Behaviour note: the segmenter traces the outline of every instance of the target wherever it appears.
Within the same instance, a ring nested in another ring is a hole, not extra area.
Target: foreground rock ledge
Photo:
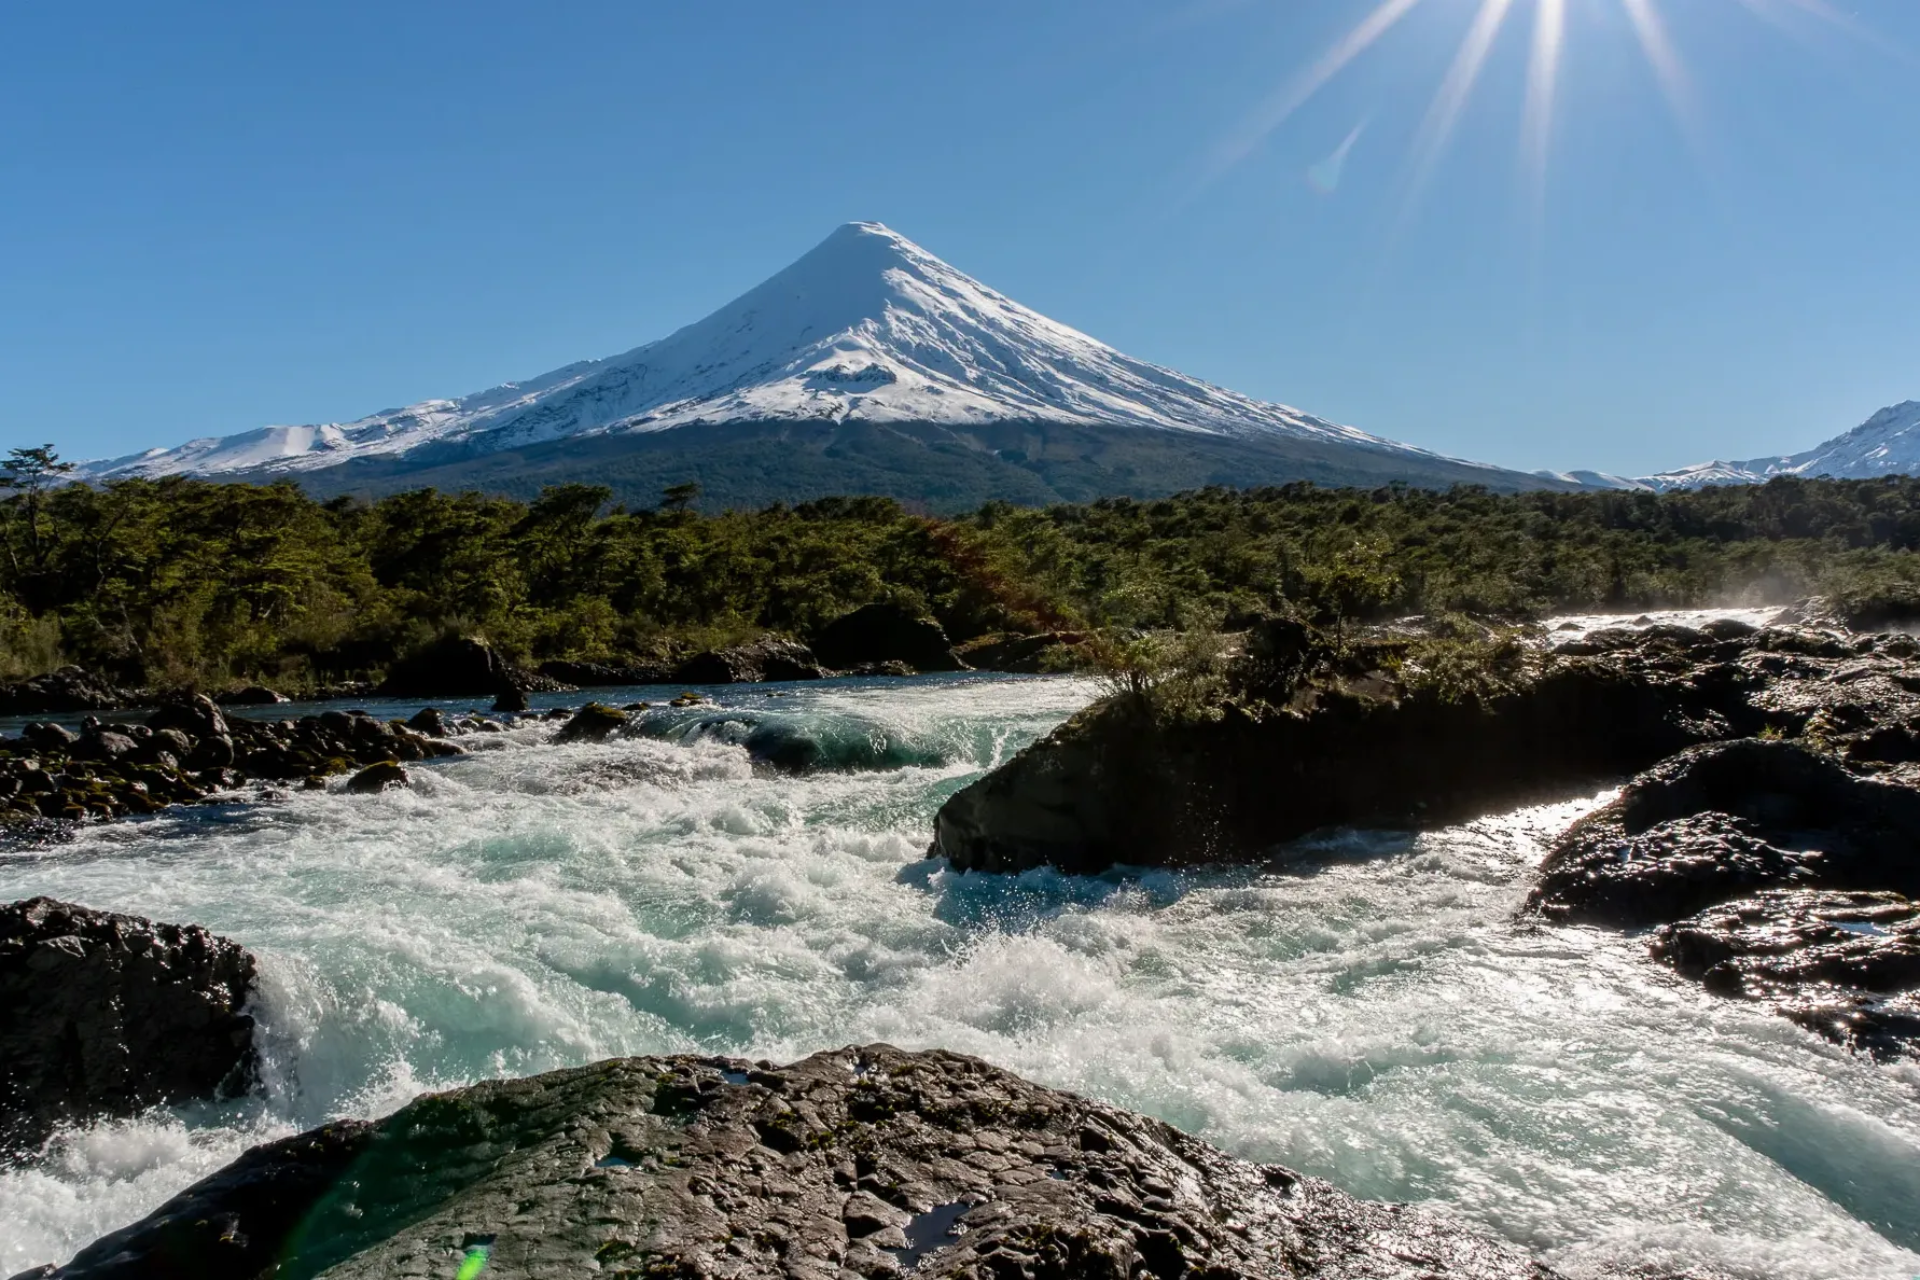
[[[452,1276],[468,1254],[485,1249],[487,1280],[563,1277],[1019,1277],[1103,1280],[1256,1277],[1448,1277],[1452,1280],[1549,1279],[1555,1274],[1514,1249],[1412,1208],[1359,1201],[1316,1179],[1232,1158],[1161,1123],[1029,1083],[971,1058],[877,1047],[820,1054],[782,1070],[708,1058],[631,1059],[424,1097],[382,1123],[346,1122],[256,1149],[135,1225],[91,1245],[66,1266],[28,1274],[75,1280],[211,1280]]]
[[[61,1121],[131,1115],[157,1104],[207,1098],[248,1085],[254,1072],[253,1019],[243,1011],[255,980],[255,960],[244,949],[197,926],[166,925],[39,897],[0,908],[0,1153],[35,1149]]]

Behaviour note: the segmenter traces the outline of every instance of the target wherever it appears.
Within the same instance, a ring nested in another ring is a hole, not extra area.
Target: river
[[[1079,679],[965,676],[714,690],[722,709],[654,714],[646,734],[595,745],[550,746],[551,724],[461,740],[471,755],[415,770],[414,789],[370,797],[304,791],[88,829],[58,846],[0,849],[0,900],[39,894],[214,929],[260,954],[265,1096],[64,1132],[38,1163],[0,1170],[0,1275],[67,1256],[258,1142],[340,1115],[382,1115],[424,1090],[629,1054],[698,1051],[786,1061],[821,1048],[875,1040],[973,1053],[1033,1078],[1159,1116],[1238,1154],[1319,1174],[1362,1196],[1421,1202],[1527,1245],[1574,1278],[1625,1265],[1811,1280],[1920,1276],[1920,1066],[1875,1067],[1758,1009],[1716,1000],[1645,961],[1642,942],[1597,930],[1533,928],[1513,918],[1546,841],[1598,799],[1590,796],[1419,836],[1341,832],[1324,838],[1310,869],[962,878],[923,858],[934,811],[945,797],[1085,705],[1095,689]],[[748,737],[834,765],[799,777],[754,766]]]

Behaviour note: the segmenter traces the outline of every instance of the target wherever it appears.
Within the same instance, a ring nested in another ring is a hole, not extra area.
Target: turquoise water
[[[1714,999],[1646,964],[1636,941],[1592,930],[1532,931],[1511,920],[1545,840],[1592,803],[1581,800],[1414,838],[1353,834],[1329,838],[1317,872],[957,877],[922,856],[940,800],[1085,704],[1092,687],[1069,679],[942,678],[716,691],[721,707],[652,716],[637,734],[601,745],[547,746],[551,725],[469,740],[474,755],[417,772],[414,790],[369,797],[306,793],[88,830],[58,847],[0,852],[0,896],[44,893],[146,916],[203,923],[260,953],[268,1097],[70,1131],[35,1166],[0,1171],[0,1274],[63,1257],[258,1142],[340,1114],[380,1115],[422,1090],[625,1054],[697,1050],[779,1059],[871,1039],[972,1052],[1038,1079],[1156,1114],[1234,1151],[1328,1176],[1358,1194],[1424,1202],[1525,1243],[1576,1278],[1616,1264],[1713,1267],[1751,1277],[1913,1277],[1920,1261],[1920,1069],[1872,1067],[1762,1012]]]

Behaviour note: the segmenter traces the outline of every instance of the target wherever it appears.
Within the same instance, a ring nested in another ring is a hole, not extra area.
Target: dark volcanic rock
[[[252,1018],[242,1012],[255,978],[255,960],[243,949],[198,927],[166,925],[36,897],[0,909],[0,1149],[36,1148],[61,1120],[130,1115],[155,1104],[205,1098],[248,1085],[253,1069]]]
[[[1885,1060],[1912,1051],[1920,1042],[1920,904],[1895,894],[1776,890],[1714,907],[1660,930],[1651,946],[1653,955],[1719,995],[1770,1003],[1783,1015],[1830,1038]]]
[[[361,795],[376,794],[395,786],[404,787],[410,784],[409,774],[399,763],[390,760],[373,764],[353,776],[346,785],[348,793]]]
[[[164,703],[147,718],[147,726],[154,730],[177,729],[196,739],[205,736],[227,736],[229,732],[228,722],[219,708],[211,699],[201,694],[191,694],[172,699]]]
[[[495,714],[520,714],[530,711],[530,704],[525,692],[517,688],[507,687],[497,696],[490,711]]]
[[[893,602],[876,602],[835,619],[814,637],[812,650],[828,667],[843,670],[893,661],[900,661],[919,672],[965,671],[966,665],[953,653],[953,647],[939,623]]]
[[[1175,865],[1265,858],[1276,846],[1320,828],[1339,825],[1422,826],[1466,820],[1515,805],[1557,797],[1628,776],[1690,746],[1771,732],[1814,737],[1838,750],[1892,753],[1875,734],[1920,720],[1920,670],[1907,637],[1843,637],[1821,632],[1660,626],[1599,632],[1479,673],[1491,682],[1462,689],[1459,675],[1414,671],[1404,659],[1414,641],[1383,641],[1298,684],[1257,672],[1285,672],[1310,659],[1315,640],[1300,627],[1276,622],[1255,653],[1230,667],[1227,689],[1194,713],[1160,714],[1151,698],[1123,694],[1104,700],[949,800],[937,815],[933,852],[962,870],[1018,871],[1042,864],[1087,874],[1118,864]]]
[[[374,1126],[340,1125],[258,1149],[136,1224],[94,1244],[53,1274],[64,1280],[236,1280],[270,1273],[282,1280],[451,1275],[464,1253],[485,1249],[487,1273],[510,1277],[876,1277],[1194,1280],[1446,1276],[1453,1280],[1549,1280],[1553,1273],[1512,1248],[1415,1209],[1358,1201],[1322,1181],[1233,1159],[1163,1124],[1025,1082],[975,1060],[939,1052],[910,1054],[884,1047],[821,1054],[782,1070],[712,1059],[630,1059],[428,1096]]]
[[[768,637],[750,644],[701,653],[682,664],[672,673],[672,684],[716,684],[778,682],[821,679],[827,674],[811,650],[797,642]]]
[[[624,712],[596,703],[589,703],[574,714],[561,728],[555,739],[556,742],[601,741],[627,724],[627,716]]]
[[[216,700],[220,705],[249,706],[276,705],[290,701],[287,697],[270,688],[258,685],[251,685],[238,689],[229,691],[218,696]]]
[[[1676,756],[1635,779],[1616,802],[1580,821],[1561,838],[1544,864],[1528,905],[1554,920],[1625,927],[1668,923],[1712,905],[1768,888],[1888,890],[1920,898],[1920,790],[1858,777],[1831,759],[1788,742],[1747,740],[1704,747]]]
[[[66,666],[51,673],[0,687],[0,715],[30,715],[106,709],[128,705],[133,700],[133,695],[76,666]]]
[[[452,697],[487,694],[497,695],[507,690],[563,692],[571,687],[546,676],[514,666],[483,640],[452,635],[395,663],[379,690],[382,697]]]

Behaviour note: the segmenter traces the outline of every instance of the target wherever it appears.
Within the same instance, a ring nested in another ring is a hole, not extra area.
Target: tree
[[[696,482],[684,482],[666,488],[662,494],[661,510],[673,512],[683,512],[690,508],[701,492],[701,486]]]
[[[40,446],[11,449],[5,463],[0,463],[0,489],[19,490],[24,496],[23,509],[29,571],[35,574],[44,573],[54,544],[50,531],[43,532],[42,518],[45,494],[76,469],[75,464],[60,460],[51,442]],[[12,535],[12,523],[9,519],[6,531],[7,551],[16,573],[22,572]]]

